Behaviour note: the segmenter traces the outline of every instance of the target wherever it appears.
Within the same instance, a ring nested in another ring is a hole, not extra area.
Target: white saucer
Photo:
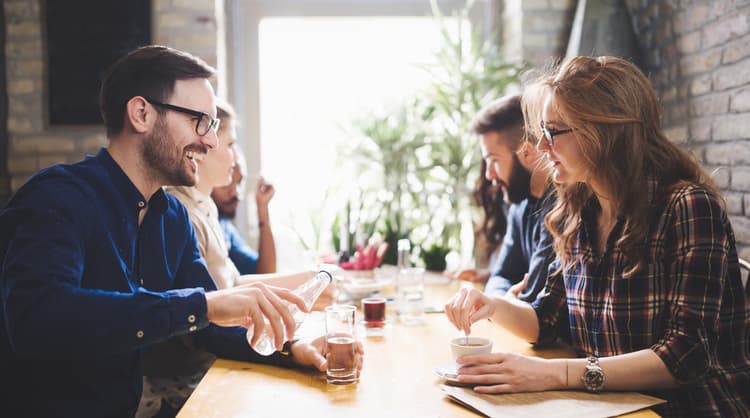
[[[457,364],[450,362],[452,363],[448,363],[441,365],[437,366],[434,370],[437,375],[449,382],[459,383],[457,379],[458,374],[457,371]]]

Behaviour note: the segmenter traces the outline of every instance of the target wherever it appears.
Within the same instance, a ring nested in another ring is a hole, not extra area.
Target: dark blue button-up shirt
[[[6,416],[132,416],[137,406],[141,390],[140,357],[142,348],[171,337],[195,332],[196,344],[219,356],[242,360],[275,361],[275,357],[261,358],[248,347],[243,327],[223,328],[208,324],[205,291],[216,289],[201,258],[187,212],[175,198],[159,190],[147,202],[106,150],[102,149],[97,155],[76,164],[54,166],[37,173],[15,195],[0,216],[0,407]],[[142,208],[149,209],[139,227],[138,216]]]

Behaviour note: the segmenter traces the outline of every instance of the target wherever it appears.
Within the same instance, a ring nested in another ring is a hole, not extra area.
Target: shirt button
[[[144,336],[144,332],[142,330],[138,330],[136,334],[137,338],[142,338]]]
[[[194,315],[193,316],[192,314],[188,316],[188,319],[189,323],[194,323],[196,319]]]
[[[140,278],[140,283],[142,287],[144,285],[144,281],[143,278]]]
[[[197,326],[195,325],[191,325],[193,326],[189,327],[189,331],[192,332],[196,331],[197,330]]]
[[[139,201],[138,203],[138,207],[141,208],[145,207],[145,202],[143,201]]]

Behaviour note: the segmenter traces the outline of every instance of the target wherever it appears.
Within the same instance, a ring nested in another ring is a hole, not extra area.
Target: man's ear
[[[141,96],[135,96],[126,103],[125,119],[126,125],[130,125],[133,131],[137,133],[144,133],[149,131],[152,129],[158,115],[153,107]]]

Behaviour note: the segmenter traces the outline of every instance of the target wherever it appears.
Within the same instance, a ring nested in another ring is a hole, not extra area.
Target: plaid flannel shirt
[[[591,244],[598,207],[594,199],[583,214],[584,222],[579,230],[574,248],[575,265],[566,273],[550,274],[546,287],[534,304],[540,327],[539,344],[555,340],[556,323],[568,315],[572,345],[580,355],[613,356],[650,348],[659,356],[680,384],[676,389],[649,392],[669,402],[654,410],[666,416],[735,417],[750,417],[750,320],[748,299],[741,281],[733,230],[719,199],[700,187],[687,186],[676,189],[660,203],[655,202],[656,182],[650,181],[645,195],[651,204],[652,221],[645,245],[645,262],[642,268],[629,278],[622,278],[626,265],[623,254],[615,244],[621,235],[624,222],[621,218],[610,235],[604,254],[597,253]],[[560,265],[556,262],[549,267],[554,273]]]

